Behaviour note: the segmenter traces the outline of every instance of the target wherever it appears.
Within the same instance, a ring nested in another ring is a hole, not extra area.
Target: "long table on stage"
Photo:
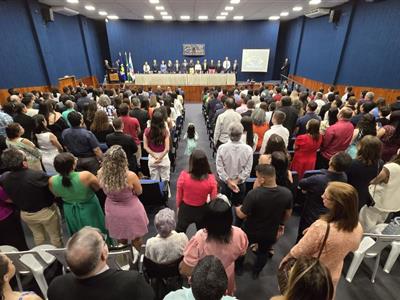
[[[135,74],[135,84],[140,85],[151,85],[149,86],[158,85],[163,86],[167,85],[180,86],[216,86],[235,85],[236,81],[236,76],[232,73],[225,74]]]

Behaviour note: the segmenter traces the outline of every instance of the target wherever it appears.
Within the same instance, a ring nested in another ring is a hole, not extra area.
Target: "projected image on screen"
[[[267,72],[268,70],[268,66],[270,49],[243,49],[242,56],[241,72]]]

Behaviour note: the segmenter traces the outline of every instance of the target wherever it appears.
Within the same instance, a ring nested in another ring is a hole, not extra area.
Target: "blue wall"
[[[78,78],[95,75],[102,81],[104,75],[102,70],[103,50],[99,39],[97,27],[105,24],[80,16],[68,17],[55,13],[55,22],[44,23],[40,11],[43,6],[35,0],[8,0],[0,3],[0,38],[2,45],[0,52],[0,88],[37,86],[46,85],[58,85],[58,78],[68,75],[74,75]]]
[[[400,21],[400,0],[388,0],[371,3],[355,0],[338,8],[341,12],[340,21],[336,25],[328,22],[328,16],[313,19],[305,18],[303,28],[301,24],[303,17],[282,24],[279,37],[281,41],[278,51],[282,57],[290,57],[291,63],[290,73],[296,75],[331,84],[336,84],[390,88],[400,89],[400,43],[399,39]]]
[[[258,80],[268,80],[273,78],[275,60],[279,27],[279,22],[258,21],[238,22],[152,22],[120,20],[110,22],[106,24],[110,50],[113,61],[117,60],[119,52],[131,51],[135,69],[141,72],[144,61],[151,62],[153,58],[159,60],[178,59],[183,61],[182,44],[187,43],[205,43],[206,56],[199,59],[214,59],[215,63],[217,59],[224,60],[225,55],[229,57],[232,62],[235,58],[241,64],[242,48],[270,48],[270,54],[268,73],[247,73],[239,74],[239,80],[244,80],[251,78]]]

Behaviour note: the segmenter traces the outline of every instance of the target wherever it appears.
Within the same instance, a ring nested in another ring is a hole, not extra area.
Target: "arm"
[[[183,201],[183,196],[184,178],[184,174],[182,171],[177,181],[176,201],[176,206],[178,210]]]
[[[128,181],[131,185],[132,183],[133,189],[134,191],[137,196],[141,195],[143,191],[140,181],[140,180],[137,175],[133,172],[129,171],[128,174]]]
[[[97,158],[97,159],[101,161],[103,158],[103,153],[99,147],[95,147],[97,148],[92,149]]]
[[[152,156],[153,158],[157,159],[157,157],[153,151],[149,148],[148,143],[147,137],[145,133],[143,136],[143,144],[144,148],[148,154]]]
[[[223,160],[223,156],[221,153],[221,149],[220,147],[217,151],[216,162],[216,167],[217,173],[220,179],[224,182],[226,182],[229,178],[228,174],[226,173]]]
[[[220,136],[221,130],[221,118],[218,116],[217,118],[215,127],[214,132],[214,143],[216,144],[218,141]]]
[[[379,129],[377,133],[377,137],[380,139],[385,135],[386,131],[384,127],[383,127]]]
[[[329,149],[330,145],[334,142],[335,137],[334,130],[330,126],[326,131],[325,136],[324,134],[322,145],[321,144],[321,149]]]
[[[63,147],[62,146],[59,142],[57,138],[54,134],[51,133],[50,136],[50,142],[57,148],[59,152],[62,152],[63,151]]]
[[[383,167],[381,171],[378,175],[378,176],[373,179],[370,183],[370,184],[374,184],[387,183],[389,180],[390,174],[389,170],[385,167]]]
[[[351,144],[352,144],[358,135],[359,134],[359,130],[357,127],[355,130],[354,128],[352,139],[350,143]]]
[[[190,277],[193,271],[194,267],[191,267],[187,265],[184,261],[181,261],[180,265],[179,266],[179,271],[181,275],[186,277]]]
[[[166,135],[164,142],[165,146],[164,150],[158,158],[158,159],[156,160],[160,162],[164,157],[166,155],[169,153],[170,145],[170,138],[169,131]]]
[[[266,147],[269,137],[268,130],[267,130],[264,135],[263,141],[260,149],[260,154],[264,154],[265,152]]]
[[[100,188],[100,185],[97,177],[91,173],[87,171],[82,171],[81,174],[83,180],[86,186],[90,187],[93,191],[97,192]]]
[[[241,219],[243,219],[247,218],[247,215],[244,213],[243,213],[241,209],[242,209],[242,205],[240,206],[239,206],[235,208],[237,217]]]

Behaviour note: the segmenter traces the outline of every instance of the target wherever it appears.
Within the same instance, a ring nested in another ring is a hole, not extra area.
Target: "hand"
[[[276,238],[277,240],[284,235],[285,227],[284,225],[279,225],[279,228],[278,229]]]
[[[227,182],[228,187],[235,193],[239,193],[240,189],[239,188],[234,180],[228,179]]]
[[[154,157],[155,161],[154,160],[154,164],[159,164],[161,161],[160,157]]]

